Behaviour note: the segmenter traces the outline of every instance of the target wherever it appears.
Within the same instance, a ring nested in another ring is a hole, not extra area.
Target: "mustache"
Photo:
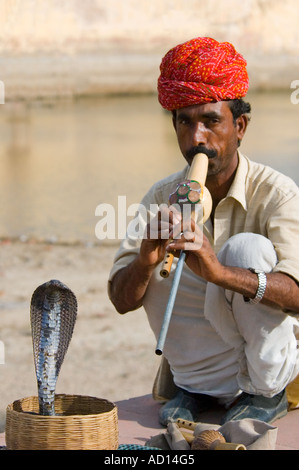
[[[196,154],[201,153],[205,154],[209,157],[207,158],[213,158],[217,156],[217,152],[216,151],[212,149],[208,149],[205,147],[201,145],[199,145],[194,147],[193,147],[186,151],[186,156],[188,160],[191,160]]]

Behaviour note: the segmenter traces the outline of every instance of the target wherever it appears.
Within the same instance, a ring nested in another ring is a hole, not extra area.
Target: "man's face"
[[[173,120],[174,125],[177,135],[179,146],[183,155],[189,164],[192,162],[194,155],[201,152],[207,154],[209,158],[209,163],[208,176],[229,174],[236,168],[238,160],[237,155],[238,142],[242,139],[246,130],[247,120],[245,116],[240,116],[234,124],[232,113],[227,102],[221,100],[220,102],[189,106],[176,111]]]

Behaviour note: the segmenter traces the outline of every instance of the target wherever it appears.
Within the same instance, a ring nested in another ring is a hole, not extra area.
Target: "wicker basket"
[[[17,400],[8,406],[6,412],[6,444],[8,449],[13,450],[114,450],[118,448],[118,428],[117,407],[112,403],[104,399],[86,396],[61,394],[55,396],[55,416],[44,416],[37,414],[39,410],[38,397],[30,397]]]

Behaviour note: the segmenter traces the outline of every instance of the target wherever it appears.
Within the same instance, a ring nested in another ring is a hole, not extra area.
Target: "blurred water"
[[[156,180],[182,168],[184,161],[179,151],[169,115],[161,109],[156,96],[146,96],[112,97],[44,104],[8,103],[0,107],[0,199],[0,237],[34,238],[66,242],[78,240],[89,243],[97,242],[95,228],[98,219],[95,215],[95,209],[99,204],[110,203],[117,209],[118,196],[126,196],[126,206],[139,202],[144,193]],[[298,158],[299,154],[299,105],[291,104],[290,93],[259,93],[246,96],[253,108],[251,121],[241,149],[250,158],[267,164],[290,176],[299,184]]]

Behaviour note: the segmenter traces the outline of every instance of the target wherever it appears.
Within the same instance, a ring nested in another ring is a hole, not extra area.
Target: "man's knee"
[[[220,261],[223,265],[247,268],[252,267],[256,269],[261,269],[269,273],[277,263],[277,256],[274,247],[269,239],[259,234],[251,233],[239,233],[228,239],[219,252],[218,257]]]

